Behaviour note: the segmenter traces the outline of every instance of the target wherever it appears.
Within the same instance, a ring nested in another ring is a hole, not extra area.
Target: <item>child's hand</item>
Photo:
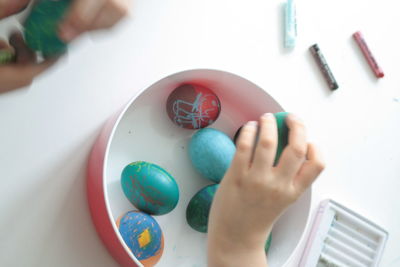
[[[230,167],[220,185],[211,207],[208,229],[208,250],[210,266],[267,266],[264,245],[274,223],[287,207],[298,199],[302,194],[313,182],[324,168],[321,156],[314,145],[307,143],[305,128],[301,121],[291,114],[287,117],[286,122],[289,129],[289,139],[288,145],[284,150],[277,166],[273,167],[277,146],[277,126],[273,114],[265,114],[260,119],[260,134],[258,143],[253,151],[257,128],[257,122],[249,122],[243,128],[237,143],[237,151]]]
[[[54,63],[55,59],[51,60],[38,64],[36,62],[36,56],[26,45],[21,34],[15,31],[11,36],[9,41],[16,53],[16,58],[15,62],[4,65],[0,65],[0,93],[7,91],[30,85],[35,77],[42,73]],[[5,49],[9,50],[10,46],[7,42],[0,40],[0,49]]]
[[[29,4],[30,0],[0,0],[0,19],[7,17],[19,12],[23,9]]]
[[[74,0],[71,8],[60,28],[60,36],[65,42],[70,42],[84,32],[101,29],[111,28],[125,16],[128,14],[130,4],[130,0]]]

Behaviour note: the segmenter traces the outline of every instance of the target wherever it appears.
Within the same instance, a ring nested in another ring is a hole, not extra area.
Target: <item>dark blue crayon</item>
[[[319,68],[328,84],[328,85],[331,90],[335,90],[339,88],[338,84],[329,67],[325,58],[320,50],[319,45],[315,44],[310,47],[310,50],[313,56],[317,63]]]

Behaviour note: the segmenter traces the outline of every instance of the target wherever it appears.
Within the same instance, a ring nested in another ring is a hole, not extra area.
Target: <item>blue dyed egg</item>
[[[177,205],[179,198],[179,191],[178,186],[174,178],[165,170],[157,165],[146,162],[135,162],[126,166],[123,171],[121,177],[121,183],[124,194],[134,206],[140,210],[150,214],[159,215],[165,214],[173,210]]]
[[[214,182],[219,183],[222,179],[225,173],[229,167],[235,152],[235,146],[231,139],[224,133],[215,129],[207,128],[198,131],[192,138],[189,145],[189,155],[192,163],[196,170],[206,178]]]
[[[164,248],[164,241],[163,234],[159,225],[155,219],[149,215],[138,211],[131,211],[119,217],[116,223],[123,240],[138,260],[145,266],[154,266],[162,256]]]

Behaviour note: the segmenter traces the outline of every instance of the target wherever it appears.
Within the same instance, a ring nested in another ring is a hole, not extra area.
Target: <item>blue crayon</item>
[[[294,0],[287,0],[287,2],[285,6],[285,47],[290,48],[294,48],[296,44],[297,32],[296,8],[294,2]]]

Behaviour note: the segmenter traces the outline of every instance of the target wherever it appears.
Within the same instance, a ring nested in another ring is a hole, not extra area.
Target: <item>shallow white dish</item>
[[[94,147],[89,164],[88,175],[88,194],[92,216],[100,236],[116,260],[123,266],[135,266],[139,264],[123,242],[115,223],[116,219],[125,212],[135,209],[123,194],[120,183],[121,171],[127,164],[136,161],[148,161],[161,166],[174,176],[177,181],[180,192],[180,199],[177,207],[169,214],[155,217],[163,230],[165,242],[164,253],[157,266],[206,266],[206,234],[199,233],[191,229],[186,222],[185,216],[186,206],[193,195],[204,186],[212,183],[200,176],[192,167],[188,155],[188,142],[194,131],[182,129],[174,125],[169,119],[165,109],[166,100],[170,92],[182,83],[197,83],[212,89],[220,98],[222,109],[220,117],[211,127],[221,130],[232,137],[238,128],[247,121],[256,119],[265,112],[279,112],[283,110],[276,101],[258,86],[236,75],[221,71],[211,70],[189,70],[166,77],[135,96],[120,114],[109,121]],[[268,256],[270,267],[283,266],[296,252],[304,234],[310,211],[311,191],[307,191],[300,200],[290,207],[276,224],[273,230],[273,240]]]

